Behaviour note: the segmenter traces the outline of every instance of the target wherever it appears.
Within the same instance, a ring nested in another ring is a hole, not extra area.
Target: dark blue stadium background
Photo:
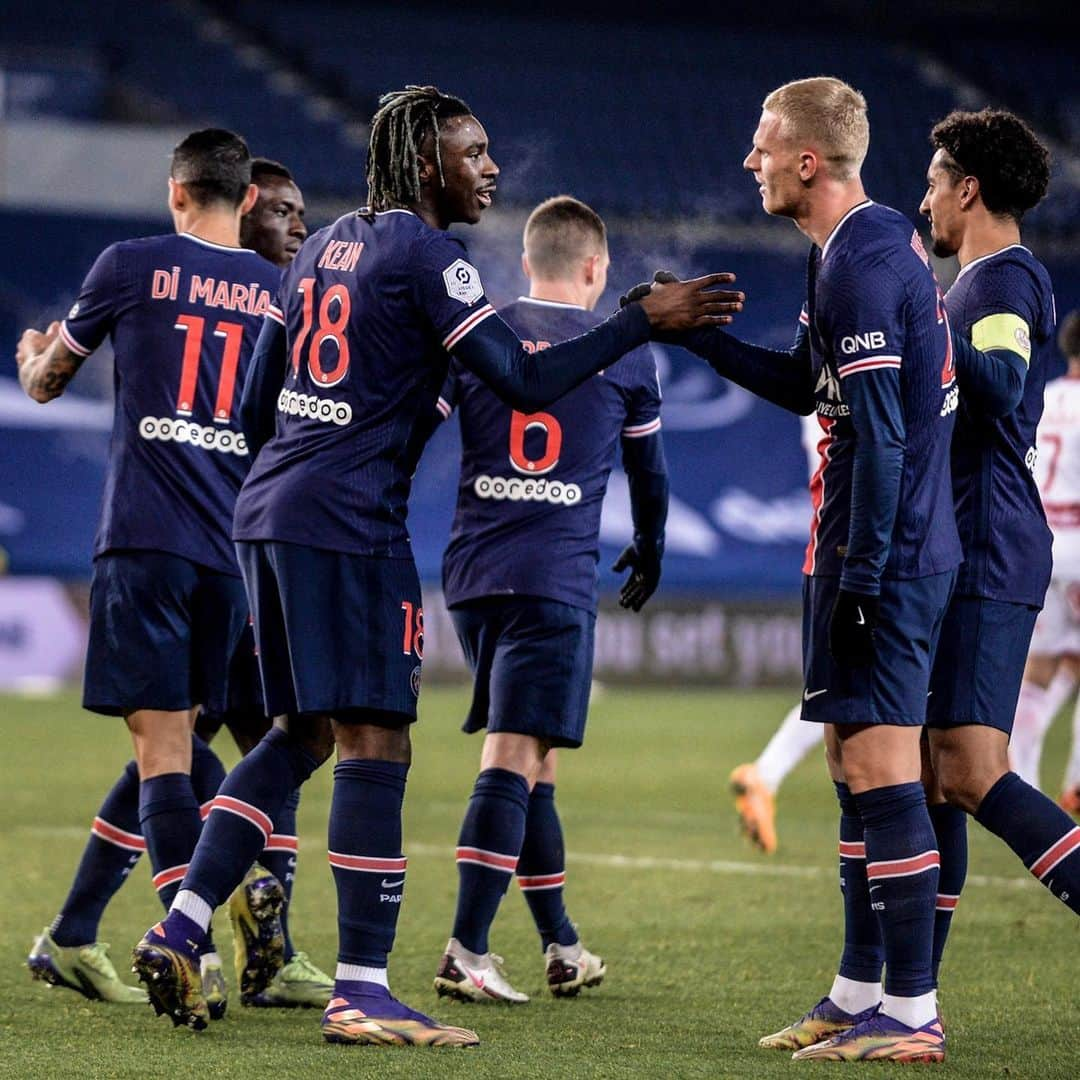
[[[683,274],[733,268],[751,298],[738,332],[761,343],[786,345],[799,309],[805,244],[789,223],[764,218],[755,186],[740,168],[764,93],[787,78],[834,73],[857,85],[869,99],[873,140],[864,176],[871,196],[916,216],[932,123],[954,106],[1008,105],[1021,111],[1052,141],[1057,165],[1051,198],[1029,219],[1027,240],[1051,268],[1062,312],[1080,304],[1080,261],[1073,253],[1080,225],[1080,93],[1064,43],[1046,33],[1039,4],[997,4],[992,23],[979,14],[981,5],[825,3],[808,23],[805,5],[778,3],[735,24],[727,7],[665,3],[664,20],[607,6],[502,4],[492,14],[420,4],[120,2],[75,5],[48,0],[7,0],[0,36],[0,122],[200,126],[212,122],[241,130],[255,151],[287,162],[305,191],[313,226],[361,201],[365,124],[382,89],[430,81],[467,99],[488,129],[502,172],[498,210],[464,235],[495,303],[508,301],[526,288],[517,264],[522,216],[538,199],[566,190],[589,202],[609,220],[613,261],[608,309],[621,290],[663,264]],[[110,241],[169,228],[165,213],[136,215],[7,205],[0,190],[0,540],[13,572],[85,579],[99,502],[109,421],[107,362],[91,360],[65,399],[37,412],[20,401],[12,356],[18,331],[63,315],[94,256]],[[806,465],[796,420],[724,384],[680,350],[659,350],[674,498],[665,583],[674,592],[765,599],[795,595],[808,516]],[[416,478],[410,522],[422,575],[436,580],[456,487],[455,430],[449,425],[430,446]],[[605,562],[628,533],[625,498],[617,484],[605,515]]]

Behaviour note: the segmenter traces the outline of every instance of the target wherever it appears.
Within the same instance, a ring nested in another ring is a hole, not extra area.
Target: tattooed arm
[[[85,358],[71,351],[59,335],[59,323],[53,322],[45,333],[30,329],[25,330],[16,349],[16,360],[20,383],[29,397],[40,403],[45,403],[61,395]]]

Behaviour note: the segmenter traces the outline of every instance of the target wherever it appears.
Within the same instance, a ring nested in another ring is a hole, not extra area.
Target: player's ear
[[[526,278],[531,281],[532,279],[532,274],[528,260],[527,254],[523,251],[521,257],[521,264],[522,270]]]
[[[418,170],[419,179],[422,184],[430,183],[436,171],[435,162],[422,154],[417,154]]]
[[[971,176],[965,176],[961,182],[960,197],[960,203],[961,209],[965,210],[971,207],[980,193],[980,183],[977,177]]]
[[[186,208],[187,202],[187,193],[184,185],[169,177],[168,180],[168,207],[171,212],[179,212]]]
[[[598,254],[594,254],[585,258],[583,266],[584,270],[585,284],[591,286],[596,282],[601,256]]]
[[[800,179],[804,182],[809,182],[816,174],[818,170],[818,160],[815,154],[810,151],[803,151],[799,157],[799,173]]]
[[[253,207],[258,198],[259,192],[259,188],[255,183],[250,183],[240,206],[240,216],[246,215]]]

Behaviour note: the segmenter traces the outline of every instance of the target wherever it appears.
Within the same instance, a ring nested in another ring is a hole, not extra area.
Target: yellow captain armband
[[[1017,354],[1029,365],[1031,352],[1030,332],[1027,323],[1017,315],[1003,312],[987,316],[974,323],[971,329],[971,342],[974,348],[984,352],[997,349],[1004,349]]]

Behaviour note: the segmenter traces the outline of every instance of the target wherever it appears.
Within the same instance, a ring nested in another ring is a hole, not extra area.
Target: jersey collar
[[[189,232],[183,232],[177,235],[195,242],[200,245],[218,251],[232,253],[250,253],[251,249],[219,244],[199,237]]]
[[[867,199],[865,201],[856,205],[847,211],[834,227],[827,238],[822,248],[820,262],[824,262],[831,244],[844,224],[854,215],[860,211],[874,205],[873,200]]]
[[[585,311],[586,309],[580,305],[564,302],[548,300],[525,296],[519,296],[517,301],[527,303],[564,309]]]
[[[972,269],[985,261],[995,257],[1007,251],[1014,250],[1022,250],[1031,255],[1031,251],[1021,244],[1011,244],[973,260],[960,269],[954,282],[959,280],[962,276]]]

